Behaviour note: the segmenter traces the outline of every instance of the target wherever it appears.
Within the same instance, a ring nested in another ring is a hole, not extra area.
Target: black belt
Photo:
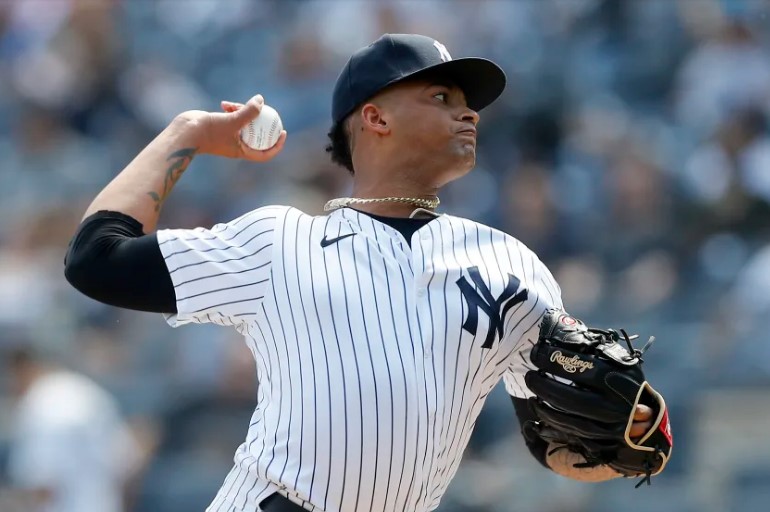
[[[260,503],[260,509],[266,512],[307,512],[302,508],[276,492]]]

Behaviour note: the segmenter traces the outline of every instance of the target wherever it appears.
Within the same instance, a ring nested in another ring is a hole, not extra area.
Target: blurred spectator
[[[706,135],[714,130],[732,111],[753,106],[770,111],[770,62],[767,58],[766,50],[762,47],[746,21],[739,18],[726,18],[715,34],[702,43],[683,63],[679,76],[678,93],[678,113],[682,121],[696,133]]]
[[[119,512],[123,510],[124,486],[138,467],[141,459],[138,448],[127,426],[121,418],[115,400],[94,382],[83,376],[47,363],[28,348],[17,348],[8,357],[11,390],[18,401],[8,463],[8,472],[11,484],[18,490],[22,501],[26,503],[24,510],[32,512],[83,512],[89,510],[108,512]]]

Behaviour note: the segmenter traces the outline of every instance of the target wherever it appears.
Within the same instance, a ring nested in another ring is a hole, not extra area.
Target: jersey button
[[[418,297],[424,297],[426,294],[426,290],[422,288],[420,289],[418,289],[417,294]]]

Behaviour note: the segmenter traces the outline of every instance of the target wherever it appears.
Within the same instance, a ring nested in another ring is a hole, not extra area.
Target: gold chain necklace
[[[431,210],[435,209],[440,204],[440,200],[437,196],[432,199],[403,197],[395,197],[373,198],[368,199],[345,197],[329,200],[324,206],[324,211],[330,211],[345,207],[352,205],[391,202],[411,204],[423,208]]]

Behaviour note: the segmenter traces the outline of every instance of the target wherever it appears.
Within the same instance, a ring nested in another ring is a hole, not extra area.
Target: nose
[[[480,117],[478,113],[470,108],[466,108],[463,112],[461,116],[460,120],[464,122],[471,122],[474,126],[478,124]]]

